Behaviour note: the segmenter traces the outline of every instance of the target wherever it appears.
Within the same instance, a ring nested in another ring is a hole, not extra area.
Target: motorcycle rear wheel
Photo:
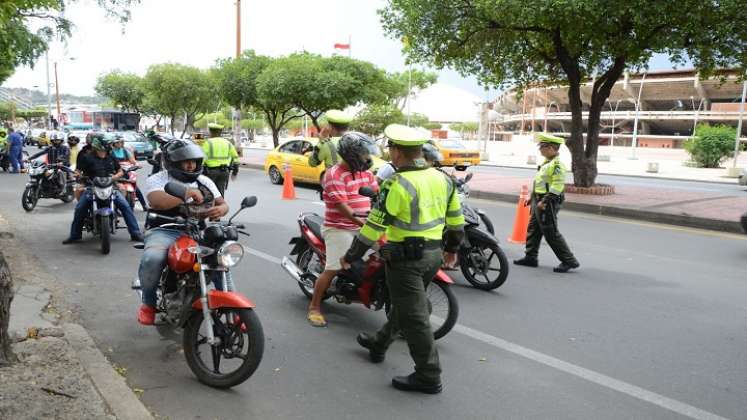
[[[299,252],[296,263],[299,268],[305,273],[309,273],[309,266],[315,255],[314,251],[308,246]],[[314,290],[313,288],[309,288],[298,282],[299,287],[303,293],[308,299],[312,299]],[[322,299],[323,301],[328,299],[332,296],[330,294],[326,294]],[[317,279],[314,277],[314,285]]]
[[[214,323],[214,331],[219,332],[216,336],[221,338],[221,344],[214,347],[207,343],[207,337],[202,334],[203,316],[202,311],[193,311],[192,315],[185,326],[183,337],[183,345],[185,357],[188,365],[199,381],[209,386],[217,388],[229,388],[244,382],[254,373],[262,359],[264,346],[264,339],[262,327],[258,317],[252,309],[242,309],[222,308],[212,312]],[[228,373],[220,373],[221,358],[225,356],[225,361],[236,358],[243,360],[236,369]],[[209,351],[213,365],[212,370],[199,355],[201,346]],[[242,356],[236,356],[236,350],[243,350],[246,346],[246,354]],[[238,316],[240,323],[235,322]]]
[[[23,191],[21,203],[25,211],[30,212],[34,209],[38,201],[38,197],[35,192],[33,187],[28,187]]]
[[[501,248],[497,244],[480,241],[473,241],[470,248],[459,252],[459,262],[460,268],[466,280],[474,287],[481,290],[492,290],[497,288],[504,284],[507,278],[509,270],[509,266],[507,258]],[[492,272],[497,272],[497,276],[492,280],[490,274]],[[479,260],[476,266],[473,262],[473,258]]]
[[[99,223],[101,239],[101,253],[105,255],[109,254],[110,250],[110,239],[111,229],[110,216],[100,216]]]

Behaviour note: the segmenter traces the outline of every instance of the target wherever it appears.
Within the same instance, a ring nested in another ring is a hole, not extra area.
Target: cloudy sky
[[[143,74],[151,63],[175,62],[207,68],[217,59],[232,56],[235,52],[235,0],[145,0],[133,9],[131,21],[124,27],[104,17],[104,13],[90,0],[81,0],[68,8],[66,15],[77,25],[66,45],[55,43],[50,50],[50,63],[58,61],[58,74],[61,93],[92,94],[96,78],[101,73],[115,68]],[[369,61],[389,71],[400,71],[405,68],[399,41],[385,37],[375,10],[385,5],[385,0],[242,0],[242,49],[255,49],[260,54],[277,56],[303,50],[326,55],[332,54],[334,43],[346,43],[351,36],[353,57]],[[3,85],[13,87],[44,87],[46,75],[43,56],[34,69],[21,68]],[[484,91],[473,78],[464,78],[451,70],[439,71],[439,81],[484,96]],[[666,60],[659,60],[653,67],[667,66]]]

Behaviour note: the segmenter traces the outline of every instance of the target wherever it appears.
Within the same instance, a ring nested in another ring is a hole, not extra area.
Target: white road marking
[[[598,385],[621,393],[696,420],[730,420],[728,419],[677,400],[675,400],[634,385],[556,358],[548,355],[482,332],[457,323],[452,330],[486,344],[580,378]],[[247,252],[272,263],[279,264],[280,259],[255,249],[244,247]],[[440,322],[445,321],[437,317],[431,316]]]

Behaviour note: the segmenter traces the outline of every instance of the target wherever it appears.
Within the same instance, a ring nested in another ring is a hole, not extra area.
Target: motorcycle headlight
[[[105,200],[109,198],[111,196],[113,187],[109,186],[110,187],[100,188],[94,188],[94,193],[97,198],[101,200]]]
[[[29,171],[29,175],[33,176],[41,174],[44,172],[44,168],[42,167],[32,167]]]
[[[224,267],[232,267],[238,264],[243,257],[244,253],[243,247],[240,243],[233,241],[228,241],[218,250],[217,259],[219,264]]]
[[[50,169],[47,169],[44,174],[47,178],[51,177],[53,175],[54,171]]]

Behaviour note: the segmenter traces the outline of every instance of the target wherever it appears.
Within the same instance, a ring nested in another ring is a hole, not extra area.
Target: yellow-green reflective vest
[[[308,161],[310,166],[315,167],[324,162],[326,168],[330,168],[339,162],[339,156],[337,150],[337,148],[340,137],[335,137],[323,142],[318,145],[318,150],[312,153]]]
[[[428,240],[441,240],[444,229],[463,230],[464,218],[454,182],[443,173],[433,168],[399,171],[383,184],[378,201],[358,235],[359,240],[369,245],[379,240],[386,233],[387,240],[393,242],[401,242],[408,237],[422,237]]]
[[[238,160],[238,154],[234,146],[229,140],[219,137],[207,139],[201,146],[206,157],[203,163],[206,167],[211,168],[222,166],[230,166],[234,160]]]
[[[548,192],[557,195],[563,194],[565,184],[566,168],[560,160],[559,156],[557,156],[550,160],[546,160],[539,168],[534,180],[534,193],[539,194],[547,194]]]

